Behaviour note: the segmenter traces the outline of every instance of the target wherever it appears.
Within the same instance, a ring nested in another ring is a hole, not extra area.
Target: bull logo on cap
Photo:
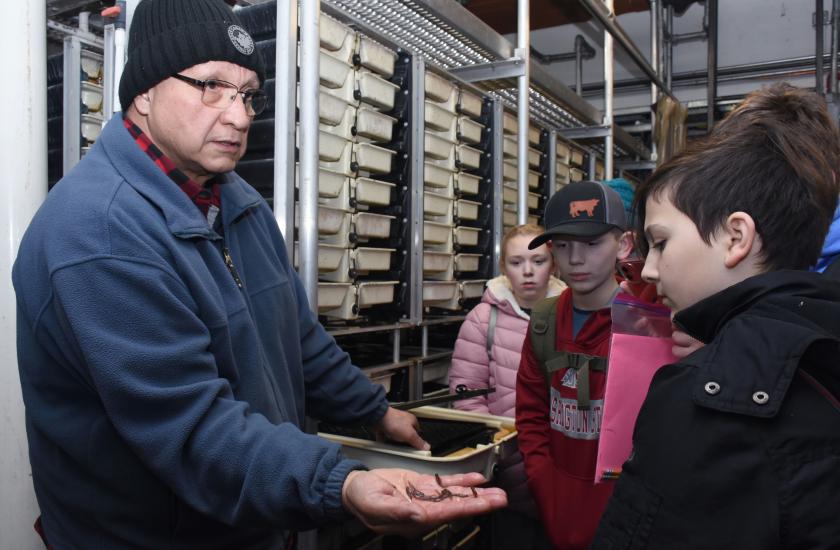
[[[241,53],[245,55],[249,55],[254,52],[255,46],[252,38],[245,29],[237,25],[231,25],[228,29],[228,35],[235,48]]]
[[[584,212],[590,217],[594,217],[594,210],[600,202],[600,199],[592,199],[588,200],[572,201],[571,200],[570,205],[569,213],[571,217],[576,218]]]

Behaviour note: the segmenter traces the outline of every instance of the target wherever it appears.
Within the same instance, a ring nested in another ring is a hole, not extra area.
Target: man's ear
[[[753,248],[759,244],[755,222],[749,214],[741,211],[737,211],[729,215],[722,228],[720,238],[724,246],[724,263],[727,268],[733,268],[737,266],[753,252]]]
[[[622,261],[628,258],[634,249],[634,235],[632,230],[629,230],[622,233],[622,234],[619,238],[619,247],[617,255],[617,260]]]
[[[145,116],[149,114],[150,108],[150,104],[151,100],[150,95],[150,91],[146,91],[136,96],[133,101],[132,104],[139,114]]]

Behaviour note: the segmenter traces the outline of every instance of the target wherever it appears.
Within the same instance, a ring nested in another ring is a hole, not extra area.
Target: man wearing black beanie
[[[272,549],[292,546],[290,534],[354,516],[380,532],[419,533],[438,523],[504,506],[506,497],[499,489],[468,489],[484,480],[479,474],[444,476],[440,481],[459,497],[433,502],[405,498],[407,482],[432,494],[440,490],[434,477],[403,470],[366,470],[361,463],[345,458],[337,445],[299,430],[306,416],[337,422],[376,426],[390,438],[424,448],[414,417],[389,408],[383,391],[354,367],[313,315],[271,210],[258,193],[232,171],[245,150],[251,119],[265,107],[264,63],[250,36],[223,0],[144,0],[137,6],[129,36],[128,57],[119,90],[124,115],[112,118],[86,157],[50,192],[22,240],[12,275],[18,301],[18,360],[25,403],[32,472],[45,537],[51,548]]]

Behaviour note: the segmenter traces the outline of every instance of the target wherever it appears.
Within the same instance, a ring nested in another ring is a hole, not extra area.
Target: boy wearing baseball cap
[[[633,248],[629,235],[625,235],[626,217],[621,198],[616,191],[601,182],[584,181],[569,184],[550,198],[546,206],[545,219],[546,231],[530,242],[531,249],[550,240],[559,275],[569,287],[558,297],[544,300],[534,307],[517,378],[516,422],[529,486],[537,502],[540,514],[554,546],[565,549],[588,549],[603,510],[612,491],[612,484],[594,484],[596,458],[606,378],[606,360],[611,329],[610,306],[619,289],[615,276],[615,260],[625,258]]]

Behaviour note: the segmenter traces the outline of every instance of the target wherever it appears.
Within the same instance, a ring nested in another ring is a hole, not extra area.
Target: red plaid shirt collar
[[[174,165],[174,164],[151,140],[141,129],[124,115],[123,119],[125,127],[132,136],[137,144],[166,175],[170,177],[191,200],[207,219],[210,224],[214,225],[221,206],[220,187],[218,183],[213,183],[208,189],[191,179]]]

